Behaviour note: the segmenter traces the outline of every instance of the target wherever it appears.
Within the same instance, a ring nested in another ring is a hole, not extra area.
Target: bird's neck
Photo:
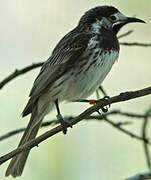
[[[100,48],[102,48],[108,50],[115,50],[119,51],[119,44],[116,34],[112,31],[109,30],[111,29],[107,29],[103,27],[102,27],[99,29],[98,29],[95,27],[93,27],[97,29],[93,30],[94,37],[96,38],[99,43]]]

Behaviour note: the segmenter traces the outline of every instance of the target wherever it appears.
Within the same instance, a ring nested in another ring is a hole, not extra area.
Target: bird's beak
[[[115,15],[117,19],[117,23],[115,24],[124,24],[136,22],[143,23],[144,23],[146,22],[142,20],[137,18],[132,17],[128,17],[119,12],[115,14]]]
[[[135,22],[142,23],[146,23],[146,22],[140,19],[131,17],[127,17],[125,20],[125,23],[131,23]]]
[[[142,20],[137,18],[132,17],[128,17],[119,12],[113,15],[117,18],[116,19],[114,23],[113,23],[112,27],[116,35],[118,33],[121,28],[122,27],[127,24],[130,23],[134,23],[134,22],[138,23],[136,22],[140,23],[144,23],[146,22]]]

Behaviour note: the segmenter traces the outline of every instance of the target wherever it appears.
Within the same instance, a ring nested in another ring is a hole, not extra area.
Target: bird
[[[29,100],[22,114],[23,117],[31,114],[30,120],[18,146],[19,147],[31,140],[35,138],[41,125],[43,118],[55,107],[57,111],[57,117],[63,128],[63,133],[66,135],[68,123],[64,120],[59,107],[60,102],[65,101],[71,102],[76,100],[85,99],[98,89],[101,84],[111,69],[113,65],[118,58],[120,49],[117,34],[124,25],[135,22],[141,23],[145,23],[143,20],[132,17],[128,17],[123,14],[116,8],[112,6],[104,5],[106,6],[98,6],[91,9],[84,13],[84,14],[80,19],[77,26],[63,37],[58,43],[52,52],[51,56],[46,61],[41,68],[40,72],[35,80],[29,96],[30,96]],[[30,150],[27,150],[13,157],[6,171],[6,176],[12,175],[14,177],[21,176]]]

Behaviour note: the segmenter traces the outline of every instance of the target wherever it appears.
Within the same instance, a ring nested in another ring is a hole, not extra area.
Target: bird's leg
[[[107,101],[109,105],[101,108],[101,109],[105,114],[107,112],[111,105],[110,101],[110,97],[108,96],[103,96],[105,97],[101,99]],[[97,101],[99,100],[89,99],[91,100],[80,99],[78,100],[72,101],[75,102],[85,102],[90,104],[93,105],[97,104]]]
[[[59,103],[58,102],[58,98],[55,102],[56,107],[57,111],[57,116],[56,116],[60,123],[63,129],[63,133],[66,134],[67,132],[67,128],[68,126],[72,127],[72,125],[68,122],[65,121],[62,116],[60,112]]]
[[[85,102],[90,104],[94,104],[93,105],[97,103],[97,100],[92,99],[88,100],[84,99],[78,99],[80,100],[75,100],[71,102]]]

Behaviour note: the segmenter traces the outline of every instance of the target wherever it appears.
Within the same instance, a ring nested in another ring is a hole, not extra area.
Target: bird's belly
[[[91,56],[90,59],[82,72],[78,73],[78,69],[77,72],[77,76],[71,75],[70,79],[69,80],[70,88],[66,91],[68,92],[67,99],[71,100],[83,98],[86,98],[92,94],[101,84],[111,69],[115,61],[118,57],[118,52],[116,51],[112,51],[112,49],[109,53],[109,51],[104,51],[104,53],[100,53],[100,57],[99,55],[96,60],[94,57],[93,59],[94,55]]]
[[[56,97],[53,97],[63,100],[72,101],[74,100],[86,98],[92,94],[99,87],[106,76],[109,72],[116,59],[118,58],[118,52],[116,51],[111,50],[110,52],[108,51],[103,51],[103,53],[100,52],[100,56],[99,54],[96,58],[94,58],[94,54],[91,55],[89,60],[87,60],[87,62],[81,69],[77,68],[69,72],[57,82],[56,81],[57,84],[62,83],[58,87],[56,91],[54,92]],[[52,94],[52,89],[51,92]]]

